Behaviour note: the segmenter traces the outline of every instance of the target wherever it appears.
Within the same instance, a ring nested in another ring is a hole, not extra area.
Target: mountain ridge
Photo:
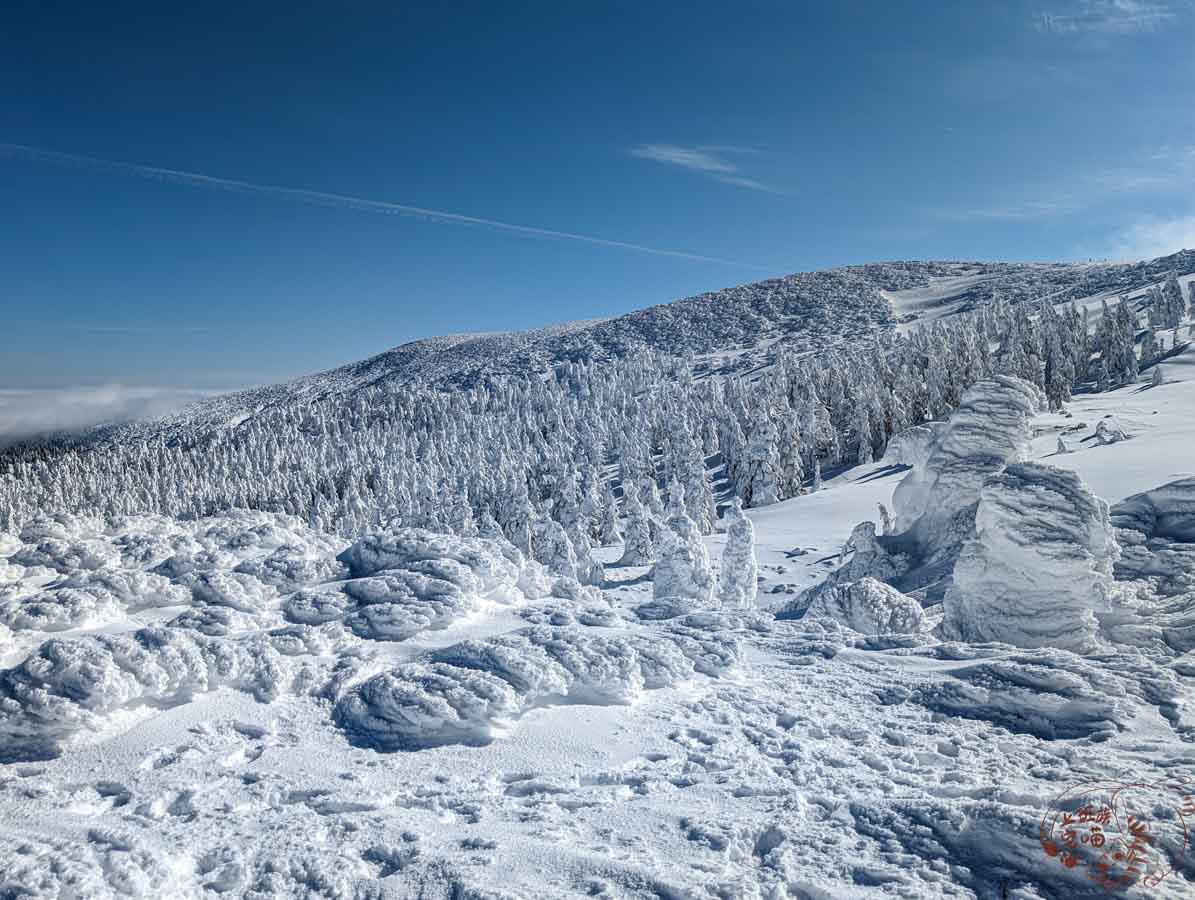
[[[699,368],[728,371],[756,365],[778,344],[798,354],[828,350],[849,339],[974,309],[999,297],[1015,304],[1051,296],[1058,302],[1136,290],[1161,280],[1169,271],[1195,272],[1195,251],[1185,251],[1137,263],[1070,263],[946,260],[874,262],[792,274],[728,287],[655,305],[616,316],[559,323],[532,329],[443,335],[406,342],[359,361],[279,383],[250,388],[202,400],[166,417],[142,422],[98,427],[86,437],[147,436],[186,427],[234,427],[246,418],[281,404],[353,396],[365,389],[393,383],[417,382],[464,390],[489,379],[536,374],[566,362],[599,362],[645,349],[665,348],[670,355],[693,356]],[[915,308],[893,301],[893,297],[936,288],[942,302],[937,307]]]

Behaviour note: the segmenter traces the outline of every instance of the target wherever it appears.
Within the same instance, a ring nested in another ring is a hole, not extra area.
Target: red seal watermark
[[[1184,776],[1155,782],[1092,781],[1074,784],[1049,804],[1039,826],[1039,842],[1046,855],[1069,870],[1082,870],[1092,881],[1111,892],[1137,885],[1154,888],[1177,870],[1190,846],[1189,826],[1195,819],[1195,788],[1191,777]]]

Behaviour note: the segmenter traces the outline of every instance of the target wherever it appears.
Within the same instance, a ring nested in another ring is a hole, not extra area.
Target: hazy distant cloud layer
[[[782,193],[777,189],[741,173],[740,166],[724,157],[731,155],[751,155],[760,153],[756,148],[725,145],[705,145],[694,147],[687,147],[670,144],[643,144],[631,148],[630,154],[635,157],[682,168],[705,175],[725,184],[768,193]]]
[[[1182,249],[1195,249],[1195,214],[1173,218],[1148,218],[1128,226],[1115,236],[1111,254],[1114,258],[1128,260],[1146,259],[1169,254]]]
[[[22,440],[55,434],[80,432],[94,425],[123,422],[155,417],[175,411],[192,402],[210,396],[210,392],[177,388],[108,385],[92,387],[85,386],[50,389],[0,389],[0,446]]]
[[[1107,35],[1124,35],[1155,30],[1174,19],[1178,11],[1190,5],[1183,2],[1148,2],[1144,0],[1079,0],[1055,9],[1039,12],[1036,25],[1043,31],[1058,34],[1074,34],[1093,33]]]

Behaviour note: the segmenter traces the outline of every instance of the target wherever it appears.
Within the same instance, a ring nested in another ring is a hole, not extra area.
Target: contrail
[[[411,216],[434,222],[487,227],[523,236],[566,240],[642,253],[759,270],[763,267],[728,259],[659,248],[568,232],[523,225],[401,204],[304,189],[260,184],[165,168],[119,162],[81,155],[58,152],[20,144],[0,143],[0,155],[70,167],[232,192],[285,198],[313,205],[393,215]]]

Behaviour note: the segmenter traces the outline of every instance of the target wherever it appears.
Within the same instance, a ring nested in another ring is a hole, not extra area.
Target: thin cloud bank
[[[963,222],[992,220],[1001,221],[1026,221],[1075,214],[1122,196],[1162,195],[1186,190],[1195,178],[1195,145],[1182,144],[1162,146],[1121,165],[1079,172],[1044,183],[1023,186],[1020,198],[1005,199],[987,206],[934,210],[937,216],[947,220]]]
[[[1038,14],[1037,25],[1040,30],[1056,34],[1075,34],[1092,33],[1108,35],[1125,35],[1155,30],[1175,18],[1178,11],[1190,4],[1179,2],[1148,2],[1144,0],[1080,0],[1059,11],[1043,11]]]
[[[719,145],[711,146],[686,147],[669,144],[643,144],[630,149],[630,155],[635,157],[682,168],[705,175],[725,184],[768,193],[782,193],[777,189],[742,174],[738,165],[725,158],[726,155],[758,154],[757,148]]]
[[[1183,249],[1195,249],[1195,215],[1168,219],[1153,219],[1143,220],[1124,229],[1114,238],[1111,256],[1116,259],[1133,260],[1149,259],[1173,253]]]
[[[190,403],[211,395],[210,392],[168,387],[132,387],[113,384],[93,387],[83,386],[54,389],[0,389],[0,446],[51,435],[78,433],[96,425],[125,422],[156,417],[178,410]]]

